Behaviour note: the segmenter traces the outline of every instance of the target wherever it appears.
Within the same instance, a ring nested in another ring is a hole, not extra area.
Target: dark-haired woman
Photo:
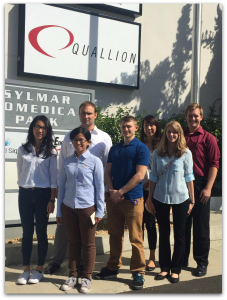
[[[145,176],[143,184],[143,188],[144,204],[148,197],[149,189],[149,181],[151,168],[152,158],[153,151],[156,149],[159,142],[161,138],[161,129],[159,121],[152,115],[147,115],[142,121],[142,127],[140,135],[140,141],[147,145],[149,149],[150,155],[149,165]],[[153,271],[155,268],[155,252],[157,240],[157,235],[155,223],[155,216],[147,211],[147,210],[144,206],[143,223],[143,232],[145,223],[146,225],[148,240],[149,249],[150,249],[149,261],[146,267],[146,271]]]
[[[51,125],[47,117],[40,115],[34,118],[29,127],[27,139],[26,143],[19,147],[17,157],[18,180],[19,190],[19,210],[23,232],[22,245],[22,252],[24,271],[19,277],[17,281],[18,284],[37,283],[43,278],[43,267],[48,247],[47,232],[47,227],[49,214],[54,212],[55,195],[57,186],[57,152],[53,144],[53,134]],[[30,273],[30,260],[32,249],[32,244],[34,229],[34,216],[35,218],[37,239],[38,241],[38,263],[36,268],[31,275]]]
[[[65,291],[75,287],[80,270],[81,249],[83,249],[83,261],[84,269],[82,275],[80,293],[88,293],[91,289],[91,278],[95,262],[96,253],[95,240],[95,233],[98,222],[102,219],[104,212],[104,187],[103,183],[104,179],[102,162],[99,158],[91,154],[87,149],[91,141],[91,134],[89,130],[82,127],[78,127],[71,131],[70,135],[70,139],[75,150],[74,154],[66,158],[63,163],[60,173],[57,212],[57,223],[62,225],[62,216],[63,218],[69,244],[69,277],[60,288]]]

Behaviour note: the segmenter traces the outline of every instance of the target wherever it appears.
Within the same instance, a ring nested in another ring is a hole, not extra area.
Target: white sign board
[[[14,224],[20,224],[20,218],[18,208],[18,195],[17,174],[16,161],[18,148],[26,142],[29,126],[34,117],[38,115],[43,114],[47,116],[51,122],[54,134],[54,145],[59,153],[65,134],[69,131],[80,125],[79,114],[79,106],[85,101],[94,101],[95,94],[93,90],[73,88],[56,85],[52,85],[30,82],[10,80],[6,80],[5,89],[5,188],[5,221],[7,226],[14,226]]]
[[[5,131],[5,159],[8,160],[16,160],[17,158],[17,151],[20,146],[26,142],[27,134],[28,133],[22,132],[17,132]],[[56,148],[57,151],[59,152],[65,135],[58,134],[54,134],[54,144]]]
[[[139,88],[140,41],[140,24],[134,23],[97,15],[55,5],[33,4],[20,5],[20,14],[19,41],[19,74],[25,76],[47,76],[53,79],[89,81],[91,83],[97,83],[135,88]]]

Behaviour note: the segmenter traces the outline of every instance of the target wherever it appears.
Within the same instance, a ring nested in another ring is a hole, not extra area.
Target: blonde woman
[[[155,276],[155,280],[161,280],[168,277],[171,283],[177,283],[179,280],[179,275],[181,271],[185,248],[185,225],[187,217],[190,214],[194,204],[194,191],[193,182],[194,178],[193,171],[193,163],[191,151],[186,148],[186,143],[181,125],[176,121],[171,121],[166,126],[162,137],[157,149],[153,152],[151,170],[151,174],[149,184],[149,199],[148,208],[150,212],[156,216],[159,228],[159,264],[162,271]],[[174,247],[171,259],[170,236],[170,208],[172,206],[174,238]]]

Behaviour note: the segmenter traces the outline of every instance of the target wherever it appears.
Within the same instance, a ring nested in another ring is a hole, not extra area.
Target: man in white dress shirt
[[[96,106],[92,102],[86,101],[80,105],[79,110],[79,116],[81,124],[80,126],[88,129],[91,133],[91,142],[89,146],[89,149],[92,154],[100,158],[103,164],[104,170],[105,171],[109,151],[112,145],[112,141],[109,135],[105,132],[97,128],[94,123],[97,116]],[[64,261],[66,254],[68,246],[68,242],[64,224],[57,226],[55,234],[54,249],[54,254],[50,257],[50,262],[43,272],[46,274],[53,274],[56,270],[60,268],[61,263]],[[59,159],[59,175],[64,159],[74,153],[74,148],[70,139],[70,130],[66,135],[61,146],[60,154]]]

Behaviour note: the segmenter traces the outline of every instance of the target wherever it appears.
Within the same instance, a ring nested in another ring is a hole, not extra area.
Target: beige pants
[[[142,225],[144,206],[143,202],[143,198],[137,199],[139,204],[135,205],[128,200],[124,200],[116,204],[112,202],[112,201],[109,197],[106,202],[108,215],[107,222],[108,231],[110,238],[109,237],[110,249],[110,257],[107,266],[111,271],[118,270],[122,265],[122,253],[124,237],[125,222],[126,222],[129,230],[129,237],[132,248],[132,254],[130,264],[130,270],[132,274],[137,273],[144,274],[145,266],[146,263],[145,258],[143,242],[143,234]]]

